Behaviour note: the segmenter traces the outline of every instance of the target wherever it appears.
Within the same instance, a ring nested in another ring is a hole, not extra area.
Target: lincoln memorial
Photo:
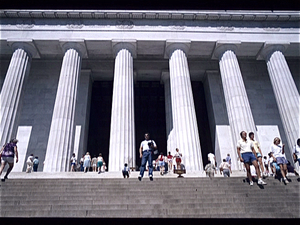
[[[293,164],[292,152],[300,133],[300,100],[299,96],[300,82],[300,13],[295,11],[151,11],[127,10],[0,10],[0,56],[1,126],[0,134],[1,146],[14,137],[18,138],[19,163],[15,164],[14,171],[25,171],[27,158],[31,153],[40,158],[39,172],[60,172],[69,171],[71,154],[75,153],[79,160],[87,151],[93,156],[102,153],[109,171],[120,171],[125,163],[134,168],[140,167],[139,146],[148,131],[158,147],[159,152],[174,154],[177,147],[183,155],[183,162],[187,171],[201,172],[208,161],[207,154],[213,152],[219,165],[228,153],[232,159],[232,170],[242,169],[237,156],[236,146],[241,131],[252,132],[260,143],[263,155],[267,155],[275,137],[280,137],[285,147],[287,159]]]

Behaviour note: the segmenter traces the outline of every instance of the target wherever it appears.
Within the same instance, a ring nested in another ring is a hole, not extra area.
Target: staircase
[[[75,217],[135,218],[144,218],[148,217],[155,218],[300,218],[299,195],[300,190],[299,185],[300,179],[294,176],[290,177],[290,183],[286,185],[273,178],[266,178],[267,185],[259,187],[256,183],[251,188],[243,177],[233,177],[229,178],[217,177],[210,179],[205,177],[163,178],[157,179],[154,175],[154,181],[150,181],[146,176],[141,182],[136,178],[125,179],[121,178],[87,178],[25,179],[18,179],[12,178],[0,183],[0,204],[1,208],[0,217],[57,217]]]

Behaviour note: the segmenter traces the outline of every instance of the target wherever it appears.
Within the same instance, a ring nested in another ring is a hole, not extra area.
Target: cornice
[[[300,21],[300,11],[225,11],[188,11],[184,10],[172,11],[160,11],[128,10],[18,10],[10,9],[8,10],[0,10],[0,18],[37,18],[41,19],[46,18],[53,18],[64,19],[68,18],[75,19],[81,18],[88,19],[139,19],[162,20],[205,20],[222,21],[226,20],[233,21]]]

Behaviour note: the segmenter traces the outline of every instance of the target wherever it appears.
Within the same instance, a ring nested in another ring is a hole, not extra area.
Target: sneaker
[[[253,186],[253,181],[250,181],[250,186]]]
[[[268,184],[261,179],[259,179],[258,182],[258,184],[263,185],[265,185]]]
[[[148,177],[150,178],[150,181],[153,181],[153,176]]]
[[[288,178],[284,178],[284,183],[287,184],[290,182],[286,179]]]
[[[138,180],[141,181],[142,179],[141,175],[140,177],[139,175]]]

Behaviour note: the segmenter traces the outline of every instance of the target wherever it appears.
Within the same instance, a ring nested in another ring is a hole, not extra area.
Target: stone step
[[[243,215],[243,218],[277,218],[276,216],[283,218],[299,218],[299,211],[290,209],[299,209],[299,183],[296,177],[291,177],[292,183],[285,185],[274,179],[267,178],[268,185],[259,187],[256,183],[252,188],[242,177],[224,178],[215,178],[211,180],[206,177],[202,178],[166,179],[157,179],[152,182],[147,179],[140,182],[136,179],[87,179],[10,179],[5,182],[0,183],[0,205],[5,206],[1,208],[0,217],[78,217],[135,218],[177,218],[230,218],[234,216]]]
[[[13,217],[16,213],[21,217],[98,217],[113,218],[117,216],[119,218],[133,217],[134,218],[143,218],[147,217],[151,218],[178,217],[184,218],[191,217],[195,218],[204,217],[217,217],[225,215],[240,215],[240,218],[244,218],[248,216],[253,218],[253,214],[250,213],[255,213],[255,218],[259,218],[260,214],[264,218],[272,209],[277,215],[277,216],[281,214],[282,217],[288,217],[297,218],[297,213],[290,212],[289,210],[280,209],[274,210],[274,206],[267,207],[257,208],[252,212],[252,208],[246,208],[238,207],[231,210],[225,207],[224,208],[216,207],[210,207],[198,209],[199,208],[163,209],[137,209],[133,210],[127,209],[117,209],[113,210],[107,209],[95,209],[87,210],[89,209],[78,210],[74,209],[70,211],[71,210],[58,210],[54,209],[50,210],[30,210],[24,209],[20,210],[16,210],[15,213],[11,211],[2,211],[1,216],[9,217]]]

